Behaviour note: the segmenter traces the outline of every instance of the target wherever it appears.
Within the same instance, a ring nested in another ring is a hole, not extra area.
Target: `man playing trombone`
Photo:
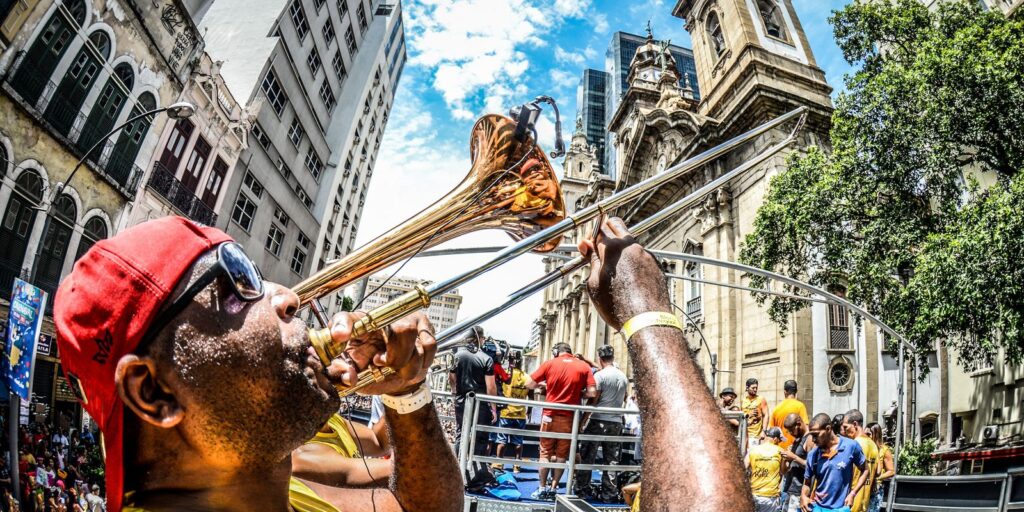
[[[332,320],[331,337],[349,343],[348,362],[336,358],[325,370],[311,346],[304,322],[295,317],[300,301],[289,289],[264,281],[250,259],[225,233],[174,216],[144,223],[98,243],[82,257],[57,291],[54,314],[66,375],[104,434],[109,510],[317,511],[458,511],[463,507],[462,481],[453,454],[448,449],[424,379],[436,349],[431,326],[423,313],[412,314],[365,339],[350,339],[353,324],[362,313],[340,313]],[[579,247],[593,265],[587,287],[599,312],[612,327],[624,331],[635,371],[646,445],[658,448],[644,459],[643,510],[752,510],[735,443],[726,428],[712,428],[692,419],[720,417],[687,347],[677,319],[671,315],[664,278],[655,260],[636,243],[618,218],[605,221],[596,240],[584,240]],[[383,396],[394,454],[394,471],[386,489],[342,489],[291,477],[290,453],[312,436],[340,406],[334,385],[352,386],[358,371],[372,363],[394,369],[394,374],[362,391]]]
[[[377,332],[365,340],[349,340],[353,323],[363,313],[341,313],[333,318],[331,336],[349,343],[349,361],[363,369],[372,360],[396,373],[364,390],[383,397],[393,450],[394,470],[384,488],[338,488],[292,477],[291,451],[310,439],[341,405],[335,384],[351,385],[357,369],[338,358],[325,370],[311,347],[305,322],[295,316],[300,302],[291,289],[264,281],[252,262],[225,233],[173,216],[144,223],[96,244],[79,261],[56,293],[54,316],[66,375],[104,435],[108,510],[312,511],[461,511],[463,501],[462,480],[423,382],[436,350],[432,326],[423,313],[413,314],[389,326],[386,344]]]

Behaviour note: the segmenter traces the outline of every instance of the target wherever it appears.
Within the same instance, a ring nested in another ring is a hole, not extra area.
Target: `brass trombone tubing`
[[[694,169],[704,165],[754,138],[807,113],[807,107],[800,107],[705,151],[605,199],[578,211],[562,220],[523,239],[499,252],[482,265],[445,280],[433,284],[423,289],[410,292],[370,312],[353,326],[353,336],[360,336],[386,326],[402,317],[429,305],[429,298],[447,293],[515,258],[530,251],[600,215],[634,200],[646,191],[663,185]],[[690,195],[702,196],[725,181],[722,176]],[[657,218],[663,218],[658,213],[642,222],[638,226]]]
[[[724,174],[633,226],[629,229],[634,236],[642,235],[661,222],[672,217],[702,200],[709,193],[764,162],[795,141],[802,123],[798,123],[792,133],[784,140],[766,149],[748,161]],[[508,299],[502,304],[477,316],[464,320],[435,335],[439,351],[451,348],[459,341],[451,339],[461,332],[479,323],[487,320],[505,311],[530,296],[542,290],[559,279],[584,266],[590,261],[578,256],[567,263],[509,295]]]

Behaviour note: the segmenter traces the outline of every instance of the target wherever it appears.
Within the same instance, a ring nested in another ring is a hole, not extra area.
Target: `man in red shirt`
[[[534,372],[526,377],[526,388],[535,390],[544,381],[546,389],[546,401],[557,404],[580,405],[584,396],[589,399],[596,396],[596,383],[589,365],[573,356],[571,347],[565,343],[558,343],[552,349],[553,358],[545,362]],[[542,415],[541,432],[571,433],[573,420],[573,412],[568,410],[557,410],[544,408]],[[571,439],[542,438],[540,440],[540,461],[564,463],[570,454]],[[547,487],[548,468],[539,468],[540,487],[532,494],[533,499],[554,500],[564,469],[554,469],[550,488]]]

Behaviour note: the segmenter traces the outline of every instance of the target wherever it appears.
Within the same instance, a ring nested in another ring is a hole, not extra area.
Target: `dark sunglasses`
[[[210,267],[191,285],[153,320],[142,342],[148,342],[172,320],[186,308],[201,291],[221,276],[227,277],[232,290],[238,299],[244,302],[255,302],[264,296],[264,282],[261,273],[239,244],[232,242],[224,242],[217,247],[217,263]]]

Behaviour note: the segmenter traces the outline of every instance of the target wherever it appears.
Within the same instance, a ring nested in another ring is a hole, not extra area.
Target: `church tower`
[[[824,73],[817,65],[808,41],[790,0],[677,0],[672,14],[686,21],[685,28],[690,33],[699,83],[702,94],[699,112],[720,122],[726,133],[731,135],[762,123],[798,106],[807,106],[812,110],[808,121],[811,128],[822,133],[826,132],[832,109],[830,95],[832,89],[826,82]]]
[[[583,126],[582,118],[577,118],[575,131],[563,162],[564,174],[560,184],[568,211],[575,212],[578,200],[586,194],[589,182],[594,174],[600,173],[600,164],[596,146],[589,143]]]

